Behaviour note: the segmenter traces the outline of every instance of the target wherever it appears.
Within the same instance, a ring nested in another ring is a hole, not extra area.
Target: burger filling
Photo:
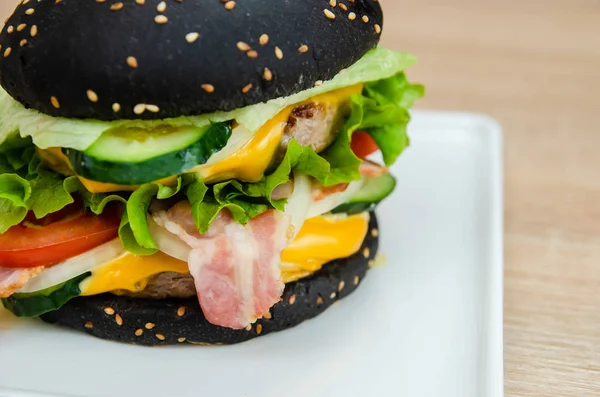
[[[423,93],[423,87],[408,82],[403,71],[415,61],[411,56],[378,48],[331,80],[294,95],[234,111],[155,121],[123,120],[112,122],[55,118],[25,108],[2,91],[0,95],[0,293],[4,306],[20,317],[33,317],[57,309],[73,298],[108,293],[155,299],[197,297],[208,322],[241,330],[267,313],[281,298],[285,284],[310,276],[329,262],[357,254],[367,233],[370,212],[395,189],[396,181],[387,170],[410,143],[405,131],[410,118],[407,110]],[[382,164],[373,162],[370,155],[380,151]]]

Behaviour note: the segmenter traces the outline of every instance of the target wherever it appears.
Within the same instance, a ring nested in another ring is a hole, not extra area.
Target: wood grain
[[[383,3],[386,10],[384,45],[418,54],[419,63],[410,76],[428,84],[428,97],[420,105],[427,108],[464,110],[488,113],[498,119],[505,128],[506,150],[506,194],[505,327],[506,395],[511,396],[600,396],[600,2],[593,0],[507,0],[500,2],[473,0],[432,1],[410,0],[388,0]]]
[[[419,106],[423,108],[464,110],[487,113],[497,118],[506,130],[506,263],[505,312],[506,392],[508,396],[600,396],[600,2],[596,0],[507,0],[496,2],[477,0],[382,0],[386,13],[383,44],[394,49],[414,52],[421,60],[410,76],[428,85],[428,96]],[[14,2],[3,0],[0,5],[0,15],[7,15]]]

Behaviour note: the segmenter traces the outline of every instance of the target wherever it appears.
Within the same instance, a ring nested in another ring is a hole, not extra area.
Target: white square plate
[[[382,249],[388,266],[372,269],[361,288],[321,316],[294,329],[230,347],[184,347],[146,348],[107,342],[34,321],[15,320],[0,308],[0,396],[187,396],[253,396],[267,397],[324,396],[499,397],[503,395],[502,290],[502,140],[500,128],[493,120],[480,115],[439,112],[416,112],[410,131],[413,144],[393,169],[399,180],[398,190],[379,209]]]

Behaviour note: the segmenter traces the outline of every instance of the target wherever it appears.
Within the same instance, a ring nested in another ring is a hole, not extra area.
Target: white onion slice
[[[122,256],[126,253],[119,238],[113,240],[94,249],[49,268],[32,279],[22,288],[16,293],[29,293],[46,289],[58,285],[85,273],[107,264]]]
[[[285,214],[289,216],[291,224],[294,228],[294,239],[300,231],[307,217],[308,212],[312,202],[311,181],[309,177],[299,172],[294,172],[294,181],[293,192],[287,203],[285,210]]]
[[[157,245],[162,252],[172,257],[188,263],[189,254],[192,248],[177,236],[166,229],[156,224],[150,215],[148,217],[148,222],[149,230]]]
[[[351,200],[362,187],[364,183],[361,179],[361,181],[352,182],[345,191],[332,194],[319,201],[313,201],[308,211],[307,218],[310,218],[322,215]]]

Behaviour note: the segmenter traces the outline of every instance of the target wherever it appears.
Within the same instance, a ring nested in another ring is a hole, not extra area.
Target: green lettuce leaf
[[[96,214],[100,214],[108,203],[114,201],[126,202],[125,198],[119,195],[93,194],[88,191],[75,176],[66,177],[56,173],[44,166],[29,141],[29,146],[19,148],[0,146],[0,233],[4,233],[11,227],[21,223],[30,210],[39,219],[56,212],[75,202],[74,194],[77,194],[83,201],[84,206]]]
[[[149,230],[147,217],[151,202],[155,199],[162,200],[166,200],[175,196],[185,187],[194,181],[194,177],[189,175],[178,176],[176,185],[172,187],[156,183],[152,183],[144,184],[131,194],[126,203],[126,208],[119,229],[119,235],[126,250],[140,256],[152,255],[158,251],[158,247]]]
[[[212,122],[235,120],[247,129],[254,132],[283,109],[289,106],[320,94],[361,83],[387,79],[412,65],[416,60],[414,56],[381,48],[377,48],[370,51],[359,61],[330,80],[320,85],[285,98],[280,98],[228,112],[219,112],[197,116],[160,120],[145,121],[139,120],[121,120],[109,122],[52,117],[24,107],[7,94],[4,90],[0,89],[0,144],[19,134],[23,137],[31,137],[36,146],[40,148],[58,147],[71,148],[82,151],[86,150],[105,132],[113,128],[130,127],[152,128],[161,125],[179,126],[184,125],[205,126]]]

